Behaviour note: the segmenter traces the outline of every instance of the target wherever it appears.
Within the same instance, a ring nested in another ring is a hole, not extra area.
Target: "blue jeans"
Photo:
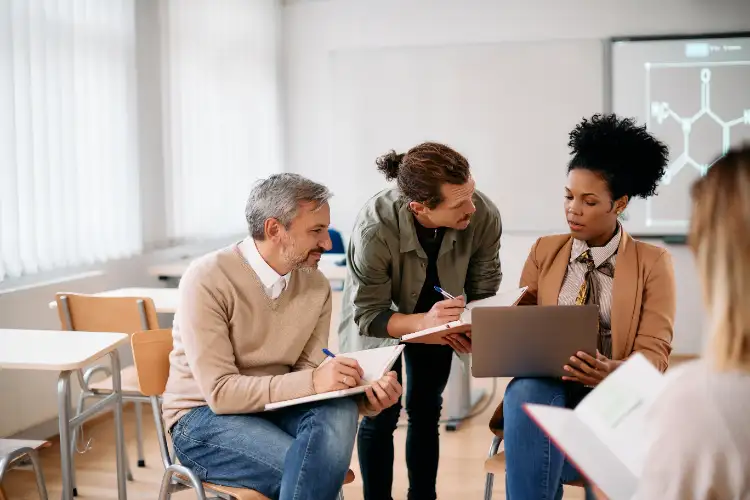
[[[350,465],[357,430],[358,408],[353,398],[341,398],[312,404],[295,406],[272,412],[249,414],[217,415],[207,406],[195,408],[181,418],[172,428],[171,433],[176,455],[181,463],[195,471],[201,480],[221,485],[253,489],[272,499],[293,500],[334,500],[341,488]]]
[[[574,408],[589,391],[581,384],[550,378],[516,378],[511,381],[505,392],[503,403],[503,435],[506,458],[506,495],[509,500],[546,500],[551,499],[560,500],[563,495],[563,482],[583,479],[580,474],[570,463],[535,422],[527,415],[522,406],[525,402],[570,408]],[[587,488],[587,499],[591,495]]]

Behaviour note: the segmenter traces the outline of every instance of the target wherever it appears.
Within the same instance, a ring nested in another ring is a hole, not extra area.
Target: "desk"
[[[129,340],[129,336],[123,333],[38,330],[0,329],[0,369],[59,371],[58,388],[58,400],[61,464],[62,472],[63,500],[73,500],[73,477],[72,446],[70,434],[71,429],[81,424],[110,405],[114,405],[114,418],[117,460],[117,483],[119,500],[126,500],[126,473],[124,440],[122,422],[122,396],[120,374],[120,359],[116,348]],[[75,371],[84,368],[93,361],[106,355],[110,357],[112,368],[113,393],[95,404],[79,415],[71,419],[70,375]]]
[[[192,261],[191,259],[186,259],[167,263],[150,266],[147,270],[148,274],[163,281],[179,281]],[[323,254],[319,266],[320,271],[331,281],[338,281],[343,282],[347,274],[347,267],[337,263],[346,257],[341,254]]]
[[[123,288],[110,290],[93,294],[91,295],[102,297],[148,297],[152,299],[157,313],[175,313],[179,300],[179,293],[177,288],[152,288],[144,287],[142,288]],[[55,309],[58,306],[54,300],[48,304],[51,309]]]

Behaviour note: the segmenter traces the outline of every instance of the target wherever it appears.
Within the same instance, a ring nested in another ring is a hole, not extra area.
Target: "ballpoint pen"
[[[331,351],[326,348],[323,348],[322,350],[324,354],[326,354],[328,357],[335,358],[335,356]]]
[[[456,298],[438,286],[434,286],[435,291],[436,291],[445,297],[446,299],[455,300]],[[467,309],[466,305],[465,307],[464,305],[464,309]]]

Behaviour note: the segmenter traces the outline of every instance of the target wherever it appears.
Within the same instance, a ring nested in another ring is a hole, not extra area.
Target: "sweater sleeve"
[[[262,411],[267,403],[313,395],[312,370],[307,369],[276,376],[250,376],[240,374],[235,361],[233,346],[230,339],[228,298],[221,293],[219,287],[212,283],[211,274],[193,268],[184,275],[180,283],[180,304],[175,319],[176,332],[183,346],[188,365],[208,406],[217,414],[250,413]]]

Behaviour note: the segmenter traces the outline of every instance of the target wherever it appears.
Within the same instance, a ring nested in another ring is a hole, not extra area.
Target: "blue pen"
[[[442,295],[446,298],[451,300],[455,300],[456,298],[438,286],[434,286],[435,291],[436,291]],[[467,309],[465,305],[463,309]]]
[[[330,351],[326,348],[323,348],[322,351],[328,356],[332,358],[335,358],[335,355]]]

